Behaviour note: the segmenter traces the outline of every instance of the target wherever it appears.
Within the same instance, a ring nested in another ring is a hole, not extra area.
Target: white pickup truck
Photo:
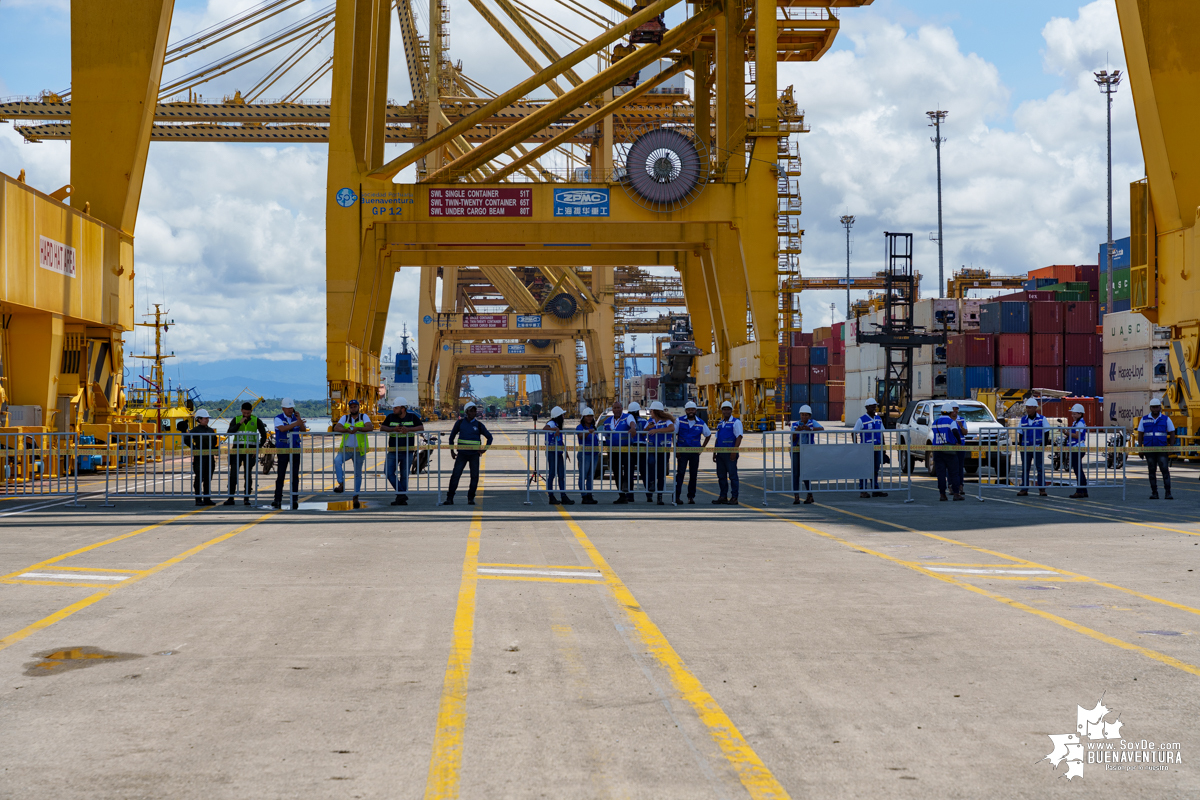
[[[928,449],[932,442],[932,424],[940,414],[941,405],[950,400],[921,400],[910,403],[897,422],[898,440],[902,446],[910,442],[912,461],[923,461],[930,475],[935,473],[932,451]],[[965,420],[967,428],[967,445],[978,445],[981,438],[997,437],[993,440],[1005,444],[1010,434],[1001,424],[985,404],[971,400],[959,400],[959,418]],[[1008,459],[993,452],[984,458],[978,450],[968,451],[963,470],[969,474],[978,474],[982,461],[990,462],[982,465],[1000,478],[1007,477],[1009,469]],[[915,466],[908,463],[908,447],[899,453],[901,471],[915,470]],[[981,436],[984,430],[990,431],[987,436]]]

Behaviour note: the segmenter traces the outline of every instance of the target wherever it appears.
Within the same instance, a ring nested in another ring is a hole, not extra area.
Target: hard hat
[[[1085,409],[1082,405],[1077,403],[1071,409],[1071,413],[1078,413],[1083,414],[1085,413]]]
[[[806,404],[807,405],[802,405],[799,409],[799,413],[803,413],[812,414],[812,410],[810,406]]]
[[[697,404],[693,401],[688,400],[684,407],[686,411],[686,409],[697,409]]]
[[[1157,406],[1161,407],[1162,403],[1161,399],[1157,398],[1152,398],[1149,402],[1149,406],[1153,407]]]
[[[281,408],[295,408],[294,400],[290,398],[283,398],[281,402]]]
[[[201,408],[194,414],[195,418],[200,419],[207,419],[211,418],[211,416],[207,409]]]
[[[1039,404],[1035,398],[1031,397],[1025,401],[1024,405],[1027,407],[1032,407],[1036,408]]]
[[[555,406],[551,411],[549,415],[551,419],[556,418],[566,413],[560,406]]]
[[[864,402],[865,407],[876,406],[878,402],[874,399],[868,399]]]
[[[727,400],[721,404],[721,408],[728,408],[732,409],[733,405],[731,401]]]
[[[652,401],[649,408],[653,411],[664,411],[665,407],[661,401],[656,400]]]
[[[407,399],[403,396],[399,396],[394,399],[392,403],[393,407],[408,407],[409,403]]]
[[[588,416],[594,416],[594,410],[590,407],[584,407],[581,412],[581,417]]]
[[[635,401],[631,402],[627,408],[628,411],[633,412],[640,412],[640,405]]]
[[[948,408],[952,410],[957,410],[960,408],[959,403],[955,401],[952,401],[948,404]]]
[[[472,408],[476,408],[477,407],[476,403],[472,402],[468,402],[464,407],[464,411]]]

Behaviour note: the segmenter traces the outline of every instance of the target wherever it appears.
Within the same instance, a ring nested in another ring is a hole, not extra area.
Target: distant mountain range
[[[231,399],[244,389],[266,398],[290,397],[296,400],[324,400],[327,396],[324,359],[306,359],[298,361],[274,361],[263,359],[232,359],[218,362],[169,364],[166,368],[166,377],[175,385],[195,389],[203,400],[216,399]]]

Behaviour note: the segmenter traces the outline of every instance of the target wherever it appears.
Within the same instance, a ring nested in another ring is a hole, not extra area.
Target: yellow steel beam
[[[529,68],[536,74],[543,69],[536,59],[490,10],[482,0],[469,0],[471,4],[484,19]],[[546,86],[557,96],[561,96],[564,90],[552,79],[546,82]]]
[[[486,266],[480,265],[479,269],[517,313],[526,314],[536,313],[540,310],[538,303],[523,282],[514,275],[510,267],[502,266]]]
[[[553,63],[560,61],[561,57],[520,11],[508,0],[494,0],[500,7],[535,46],[546,57]],[[573,69],[568,68],[563,71],[563,75],[575,86],[580,85],[583,81]]]

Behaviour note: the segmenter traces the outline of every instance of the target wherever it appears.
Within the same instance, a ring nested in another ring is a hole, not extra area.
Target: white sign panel
[[[39,248],[40,266],[44,269],[69,277],[74,278],[76,274],[76,252],[74,248],[41,235]]]

